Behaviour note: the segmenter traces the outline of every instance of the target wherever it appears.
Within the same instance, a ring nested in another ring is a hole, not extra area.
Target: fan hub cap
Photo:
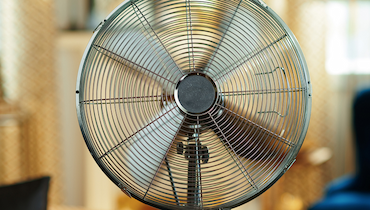
[[[175,99],[177,104],[180,109],[186,113],[191,114],[202,114],[207,112],[215,103],[217,96],[217,89],[215,84],[211,78],[206,75],[202,73],[191,73],[181,78],[177,85],[175,92]]]

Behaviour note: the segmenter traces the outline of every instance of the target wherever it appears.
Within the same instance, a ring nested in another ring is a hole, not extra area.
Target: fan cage
[[[307,131],[311,107],[311,89],[307,66],[297,40],[282,20],[269,8],[259,1],[144,1],[132,1],[126,0],[99,25],[89,43],[82,59],[77,80],[76,103],[78,119],[83,136],[92,156],[103,171],[115,184],[131,196],[159,209],[188,208],[200,209],[231,208],[252,200],[273,185],[292,165],[305,137]],[[201,114],[183,113],[175,100],[174,92],[179,79],[188,74],[197,72],[204,74],[213,79],[217,89],[217,100],[207,112]],[[188,160],[178,150],[180,143],[194,150],[189,151]],[[209,157],[206,163],[202,161],[206,150]],[[189,185],[189,176],[193,176]]]

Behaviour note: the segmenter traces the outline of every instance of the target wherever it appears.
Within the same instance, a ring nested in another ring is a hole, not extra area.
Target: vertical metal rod
[[[196,161],[195,161],[192,153],[194,152],[195,148],[193,144],[188,144],[188,146],[187,150],[189,159],[188,166],[188,190],[187,188],[188,194],[188,198],[187,200],[188,206],[196,206],[197,203],[196,198],[196,186],[197,188],[196,179]]]
[[[195,148],[196,166],[196,175],[195,173],[196,183],[195,200],[195,205],[199,207],[200,201],[200,167],[199,148],[200,150],[199,141],[199,133],[195,133],[194,136],[195,144]]]
[[[184,122],[184,119],[183,119],[177,131],[175,136],[172,140],[171,143],[167,149],[166,153],[165,153],[163,158],[154,175],[151,181],[143,198],[145,199],[146,196],[149,191],[150,188],[160,169],[164,161],[167,157],[169,150],[170,152],[170,148],[171,148],[173,143],[178,135],[179,132]]]
[[[200,156],[201,156],[200,152],[199,152],[202,147],[201,145],[199,136],[200,132],[199,128],[201,127],[199,121],[199,116],[197,116],[197,127],[198,129],[196,130],[197,136],[196,140],[197,152],[197,169],[198,193],[198,197],[199,205],[201,205],[203,204],[202,199],[202,187],[201,178],[202,180],[201,173],[201,161]]]
[[[171,184],[171,185],[173,192],[177,205],[181,205],[180,204],[177,193],[174,182],[171,170],[169,163],[167,159],[167,157],[165,157],[165,161],[167,168]]]
[[[197,124],[194,128],[194,132],[192,136],[188,139],[189,142],[186,150],[186,154],[189,161],[188,166],[188,202],[187,200],[188,206],[199,206],[201,202],[200,197],[200,181],[199,183],[200,175],[200,164],[199,151],[200,147],[199,142],[199,131],[198,126]]]

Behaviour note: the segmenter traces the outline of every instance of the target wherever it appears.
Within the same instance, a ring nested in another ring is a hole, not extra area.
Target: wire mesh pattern
[[[82,133],[93,157],[105,173],[126,193],[144,202],[162,209],[205,209],[234,207],[252,199],[272,185],[293,163],[306,134],[311,106],[311,89],[307,68],[298,43],[290,31],[271,9],[259,1],[208,1],[204,0],[190,1],[145,1],[132,1],[124,2],[98,26],[88,46],[81,64],[77,84],[77,111]]]

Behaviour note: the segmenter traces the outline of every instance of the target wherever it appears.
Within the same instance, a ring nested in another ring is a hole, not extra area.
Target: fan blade
[[[127,163],[130,174],[134,174],[133,178],[138,186],[139,186],[148,192],[149,189],[167,155],[181,128],[185,117],[177,110],[175,104],[171,104],[164,107],[164,108],[148,125],[130,137],[128,142],[129,146],[128,145]]]
[[[284,157],[291,148],[295,146],[295,144],[289,140],[285,138],[282,131],[280,135],[273,129],[269,125],[259,124],[249,119],[246,111],[228,101],[225,101],[224,106],[219,105],[222,111],[222,114],[215,118],[212,125],[210,125],[212,129],[224,143],[228,147],[240,156],[252,160],[275,159],[280,159]]]
[[[110,59],[117,62],[125,67],[135,70],[144,74],[148,77],[160,83],[164,90],[171,94],[173,91],[178,80],[183,76],[182,72],[164,47],[161,42],[151,36],[144,34],[142,31],[130,29],[124,29],[106,36],[114,36],[110,38],[105,37],[101,43],[98,42],[94,43],[93,48]]]
[[[233,74],[235,70],[242,69],[244,64],[249,61],[252,61],[257,63],[270,57],[265,54],[267,49],[269,49],[273,47],[287,36],[283,30],[275,34],[266,33],[269,31],[269,25],[262,21],[261,21],[259,17],[255,15],[253,10],[248,10],[246,4],[253,4],[253,2],[243,1],[232,1],[234,10],[227,13],[228,15],[223,24],[222,37],[217,44],[216,48],[211,57],[205,71],[212,75],[214,80],[217,81],[222,78],[224,78],[231,74]]]
[[[211,57],[222,37],[224,25],[228,16],[225,14],[230,11],[232,7],[220,1],[216,0],[201,1],[179,0],[169,1],[162,0],[154,2],[156,27],[161,29],[158,33],[159,37],[164,37],[168,46],[167,48],[180,68],[185,71],[204,70]]]

